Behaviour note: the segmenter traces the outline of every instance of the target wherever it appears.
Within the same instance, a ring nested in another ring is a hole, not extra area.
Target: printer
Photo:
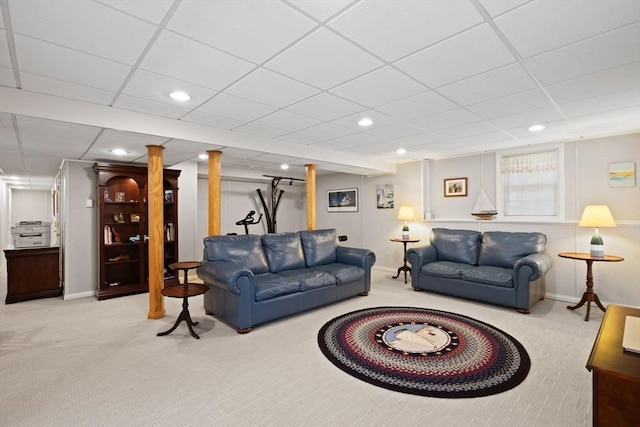
[[[49,247],[51,242],[51,227],[49,222],[37,221],[21,221],[16,223],[15,227],[11,227],[11,233],[13,237],[15,248],[46,247]]]

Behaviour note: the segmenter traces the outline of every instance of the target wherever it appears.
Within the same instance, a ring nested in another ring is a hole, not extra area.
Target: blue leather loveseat
[[[516,308],[519,312],[528,313],[537,300],[544,299],[544,275],[552,266],[552,258],[544,252],[546,244],[546,237],[543,233],[503,232],[481,232],[469,230],[453,230],[442,228],[433,228],[430,238],[430,245],[408,249],[407,258],[411,265],[412,286],[417,290],[428,290]]]
[[[339,246],[335,229],[328,229],[263,235],[241,235],[209,236],[204,239],[204,258],[202,266],[198,268],[197,274],[210,289],[204,296],[204,306],[207,314],[212,314],[235,327],[239,333],[248,333],[254,325],[357,295],[367,295],[370,289],[371,269],[375,262],[375,254],[368,249],[352,248]]]

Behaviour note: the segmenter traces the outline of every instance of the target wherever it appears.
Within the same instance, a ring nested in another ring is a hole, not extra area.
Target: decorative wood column
[[[222,151],[212,150],[207,152],[209,156],[208,167],[208,235],[219,235],[221,231],[221,172],[220,159]]]
[[[307,230],[314,230],[316,227],[316,164],[307,164],[306,167],[306,222]]]
[[[147,187],[148,215],[147,221],[149,241],[148,246],[149,292],[149,306],[148,319],[157,319],[165,316],[164,301],[161,292],[164,285],[164,238],[163,173],[163,146],[147,145],[148,152]]]

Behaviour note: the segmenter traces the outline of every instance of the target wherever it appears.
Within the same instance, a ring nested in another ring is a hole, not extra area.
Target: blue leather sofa
[[[275,234],[211,236],[204,239],[204,258],[202,266],[197,269],[197,275],[211,288],[204,296],[204,306],[207,313],[212,314],[235,327],[239,333],[248,333],[254,325],[357,295],[367,295],[370,289],[371,269],[375,262],[375,254],[368,249],[352,248],[339,246],[335,229],[328,229]]]
[[[548,270],[552,268],[552,257],[544,253],[547,237],[541,233],[503,232],[481,232],[469,230],[453,230],[442,228],[433,228],[430,238],[430,245],[421,247],[412,248],[407,251],[407,258],[411,265],[412,286],[417,290],[427,290],[516,308],[519,312],[527,313],[538,300],[544,299],[544,276]]]

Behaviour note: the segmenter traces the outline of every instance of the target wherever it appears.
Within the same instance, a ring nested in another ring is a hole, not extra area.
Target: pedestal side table
[[[568,309],[573,310],[582,307],[586,302],[587,306],[585,321],[589,321],[591,302],[593,302],[603,311],[607,311],[600,301],[597,295],[593,290],[594,285],[592,269],[593,262],[619,262],[624,260],[624,258],[613,255],[605,255],[601,257],[596,257],[592,256],[588,253],[580,253],[564,252],[558,254],[559,257],[586,261],[587,265],[586,289],[580,301],[575,306],[567,306]]]
[[[200,323],[198,322],[193,322],[188,309],[188,298],[206,293],[209,289],[208,285],[193,283],[188,283],[188,270],[201,266],[201,262],[191,261],[186,262],[179,262],[168,265],[170,269],[177,270],[184,270],[184,280],[183,284],[179,284],[163,288],[161,292],[164,296],[176,298],[183,298],[182,310],[174,325],[167,331],[158,333],[157,336],[162,336],[167,335],[174,331],[182,321],[186,322],[190,333],[196,340],[200,338],[192,328]]]
[[[395,242],[403,243],[403,265],[399,267],[395,276],[392,276],[392,278],[397,279],[404,270],[404,283],[407,284],[407,272],[411,273],[410,272],[411,268],[407,265],[407,243],[416,243],[420,241],[420,239],[410,238],[405,239],[403,238],[391,238],[390,241]]]

